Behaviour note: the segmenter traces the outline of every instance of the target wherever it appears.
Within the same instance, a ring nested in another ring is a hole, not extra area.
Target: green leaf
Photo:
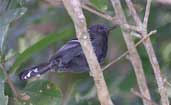
[[[29,100],[21,102],[19,102],[24,104],[22,105],[60,105],[61,101],[61,94],[60,90],[56,85],[52,83],[47,80],[36,80],[38,81],[34,81],[27,84],[25,89],[23,90],[25,94],[27,94],[30,98]]]
[[[171,43],[167,43],[169,44],[165,45],[162,51],[162,56],[164,61],[167,63],[171,62],[171,58],[170,60],[171,56]]]
[[[0,16],[0,50],[2,54],[3,55],[5,51],[5,45],[6,47],[5,43],[8,41],[6,41],[7,37],[8,34],[7,34],[9,26],[10,23],[20,17],[26,12],[26,8],[19,8],[15,9],[9,10],[1,15]]]
[[[9,24],[5,25],[0,27],[0,36],[1,34],[0,41],[0,50],[2,54],[3,55],[5,51],[5,44],[7,36],[7,32],[9,27]]]
[[[20,8],[14,9],[9,10],[1,15],[0,16],[0,27],[11,23],[13,21],[19,18],[24,15],[27,10],[27,9],[23,7],[24,8]]]
[[[128,91],[126,92],[130,91],[131,87],[132,89],[136,83],[136,78],[133,70],[131,70],[127,75],[124,80],[120,83],[119,88],[123,91]]]
[[[99,10],[103,12],[105,12],[108,8],[108,1],[106,0],[90,0],[91,4],[97,8]]]
[[[7,105],[8,103],[8,98],[9,97],[5,96],[4,91],[4,85],[5,87],[4,82],[4,80],[5,76],[4,78],[1,68],[0,71],[0,105]]]
[[[67,27],[63,32],[60,32],[56,34],[51,35],[47,35],[49,36],[43,38],[39,41],[33,45],[28,48],[20,54],[18,55],[15,62],[11,68],[10,70],[10,74],[11,73],[17,72],[16,71],[20,66],[22,64],[28,60],[33,54],[40,51],[45,48],[46,48],[51,44],[58,41],[66,38],[72,35],[73,33],[73,29],[71,27]]]

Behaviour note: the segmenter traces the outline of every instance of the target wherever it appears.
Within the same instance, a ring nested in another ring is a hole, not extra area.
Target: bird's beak
[[[109,32],[116,28],[117,26],[116,25],[111,27],[108,29],[108,33]]]

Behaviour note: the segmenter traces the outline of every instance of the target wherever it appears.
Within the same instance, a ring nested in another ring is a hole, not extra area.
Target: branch
[[[117,17],[112,17],[109,15],[101,13],[96,10],[91,8],[88,6],[84,4],[82,4],[82,8],[92,13],[96,14],[96,15],[101,17],[107,20],[112,22],[114,26],[115,25],[118,25],[119,23]]]
[[[129,29],[130,30],[137,32],[139,32],[141,30],[140,27],[134,26],[133,25],[125,24],[125,27]]]
[[[95,14],[98,16],[99,16],[109,21],[112,21],[113,18],[109,15],[101,13],[96,10],[91,8],[88,6],[84,4],[80,5],[82,6],[82,8],[86,10]]]
[[[113,105],[112,101],[111,101],[109,93],[107,88],[106,83],[104,79],[103,74],[101,70],[100,66],[98,62],[92,46],[90,41],[88,31],[87,33],[86,21],[83,12],[81,8],[81,5],[79,0],[63,0],[64,5],[67,10],[73,21],[75,26],[76,32],[77,37],[80,42],[82,48],[85,55],[93,77],[97,91],[97,93],[99,100],[101,104],[102,105]]]
[[[103,71],[107,69],[109,67],[117,62],[130,53],[129,52],[127,49],[127,51],[122,54],[122,55],[117,58],[113,60],[102,69]],[[145,37],[144,37],[139,41],[135,44],[135,47],[137,47],[144,41],[149,37],[152,35],[153,35],[158,31],[154,30],[152,31]]]
[[[151,0],[147,0],[147,2],[145,14],[143,23],[145,27],[146,29],[147,27],[149,17],[151,4]]]
[[[151,100],[150,94],[148,89],[144,73],[141,60],[135,47],[134,42],[131,36],[129,31],[125,26],[125,24],[129,24],[128,23],[124,14],[123,10],[121,6],[120,0],[111,0],[111,2],[115,11],[115,13],[119,20],[121,29],[122,31],[125,42],[126,42],[129,53],[130,60],[134,69],[137,79],[138,84],[141,94],[142,94],[150,100]],[[147,101],[143,99],[143,101],[144,105],[149,105],[148,101]]]
[[[117,17],[113,17],[107,14],[102,13],[99,11],[95,10],[95,9],[88,6],[87,3],[82,2],[81,5],[82,8],[100,17],[109,21],[113,23],[113,25],[118,25],[119,23]],[[60,4],[58,3],[62,4],[62,2],[59,2],[63,0],[59,0],[57,4],[56,1],[57,0],[44,0],[42,1],[54,7],[56,7]]]
[[[150,39],[146,40],[145,39],[144,44],[145,46],[152,65],[157,82],[163,105],[169,105],[169,104],[166,88],[164,86],[163,80],[160,73],[160,68],[158,64],[158,62],[153,49]],[[147,35],[147,29],[144,28],[147,28],[147,26],[149,14],[151,4],[151,0],[149,0],[147,1],[146,12],[144,18],[144,20],[143,25],[140,18],[136,12],[135,8],[133,6],[133,2],[132,4],[131,0],[126,0],[128,6],[131,13],[133,17],[135,22],[136,22],[137,26],[136,27],[138,28],[133,27],[129,27],[130,29],[134,29],[134,31],[138,31],[138,32],[142,33],[143,36]],[[91,8],[83,6],[83,8],[107,20],[112,22],[115,26],[116,23],[118,26],[119,22],[118,23],[117,18],[113,17],[113,21],[112,18],[108,16],[110,15],[103,14]],[[107,68],[111,65],[116,62],[122,58],[129,53],[127,52],[126,52],[120,56],[120,57],[113,61],[104,68],[103,69],[103,70]],[[147,96],[149,92],[147,90]],[[122,26],[125,27],[127,26]],[[157,65],[156,67],[154,66]],[[138,78],[137,80],[139,81]],[[48,0],[50,1],[52,0]],[[141,66],[140,68],[142,68]],[[141,87],[140,85],[139,87]],[[147,87],[146,85],[145,87]],[[151,49],[153,50],[150,50]],[[143,77],[144,79],[144,76]]]
[[[160,5],[165,6],[170,6],[171,4],[171,0],[156,0],[155,2]]]
[[[153,70],[157,83],[159,92],[161,97],[161,101],[162,105],[169,105],[168,95],[167,94],[167,90],[165,86],[164,85],[164,81],[161,74],[160,65],[159,67],[158,61],[155,54],[150,38],[149,38],[143,42],[144,45],[146,49],[148,56],[150,60],[150,62],[152,66]],[[140,33],[141,33],[143,37],[147,36],[147,25],[150,11],[151,1],[152,0],[147,0],[146,11],[144,19],[144,22],[143,23],[138,21],[136,20],[138,19],[134,19],[137,17],[137,14],[134,7],[133,6],[131,0],[126,0],[126,2],[128,6],[132,16],[137,25],[137,27],[142,27],[140,31]]]
[[[138,25],[142,24],[141,20],[136,11],[132,2],[130,1],[132,0],[126,0],[127,5],[130,11],[132,16],[133,16],[133,18],[137,25],[138,23]]]
[[[132,89],[131,88],[131,92],[135,95],[149,102],[149,104],[154,105],[158,105],[158,104],[151,100],[150,100],[138,92]]]

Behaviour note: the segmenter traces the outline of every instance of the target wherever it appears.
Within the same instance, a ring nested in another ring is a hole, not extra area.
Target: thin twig
[[[143,23],[145,27],[146,29],[147,27],[149,17],[151,4],[151,0],[147,0],[147,2],[145,14]]]
[[[102,13],[99,11],[95,10],[95,9],[88,6],[87,4],[83,3],[81,5],[82,8],[98,16],[111,22],[112,22],[113,25],[118,25],[119,23],[117,17],[113,17],[107,14]],[[56,1],[54,0],[44,0],[42,1],[54,7],[55,6],[57,6],[57,4],[53,3]],[[61,1],[62,1],[63,0],[61,0]],[[61,3],[62,5],[62,2]]]
[[[104,79],[103,72],[102,72],[96,56],[95,54],[89,38],[89,34],[87,30],[87,27],[85,17],[82,10],[80,0],[63,0],[63,3],[65,7],[72,19],[73,20],[76,31],[76,34],[78,39],[80,43],[86,58],[89,66],[90,68],[91,73],[93,77],[97,91],[97,95],[101,104],[102,105],[114,105],[110,97],[110,95],[108,91],[106,83]]]
[[[115,25],[118,25],[119,23],[117,17],[113,17],[107,14],[104,14],[96,10],[91,8],[88,6],[84,4],[82,4],[82,8],[92,13],[96,14],[96,15],[101,17],[107,20],[112,22],[114,26]]]
[[[136,11],[132,2],[130,1],[132,0],[126,0],[127,5],[130,11],[133,16],[134,21],[135,19],[136,24],[139,24],[137,25],[142,24],[141,20]]]
[[[7,58],[7,56],[4,62],[6,62],[11,60],[19,54],[17,53],[16,53],[12,55]]]
[[[94,9],[93,9],[88,6],[84,4],[80,5],[82,6],[82,8],[92,13],[96,14],[96,15],[101,17],[109,21],[112,21],[113,18],[109,15],[105,14],[99,12]]]
[[[160,68],[158,61],[156,57],[155,52],[152,45],[150,38],[149,38],[143,42],[144,45],[146,49],[150,62],[152,66],[153,70],[157,83],[159,92],[161,97],[161,101],[162,105],[169,105],[169,101],[167,93],[167,90],[165,86],[164,85],[164,81],[161,75]],[[128,6],[132,16],[137,25],[137,27],[141,27],[141,29],[140,33],[141,33],[143,37],[147,36],[147,27],[149,15],[150,12],[151,0],[147,0],[146,11],[148,13],[145,13],[144,22],[143,24],[141,21],[137,21],[136,17],[137,18],[138,17],[135,9],[131,4],[132,4],[131,0],[126,0],[126,2]]]
[[[158,105],[158,104],[151,100],[150,100],[138,92],[132,89],[131,88],[131,92],[135,95],[147,101],[151,104],[154,105]]]
[[[163,80],[166,85],[170,87],[171,87],[171,85],[167,79],[168,78],[164,78]]]
[[[117,58],[113,60],[102,69],[103,71],[110,67],[112,65],[119,61],[129,53],[128,49],[127,51],[122,54],[122,55]],[[158,31],[154,30],[152,31],[145,37],[144,37],[139,41],[135,44],[135,47],[137,47],[145,40],[149,37],[157,32]]]
[[[120,0],[111,0],[112,5],[115,11],[115,13],[119,20],[121,29],[123,34],[124,39],[126,43],[129,53],[129,57],[135,72],[138,84],[138,86],[140,90],[141,94],[142,94],[148,98],[150,101],[151,99],[148,87],[146,81],[142,64],[142,62],[138,53],[135,47],[135,45],[131,35],[130,36],[130,32],[125,26],[125,24],[129,24],[128,23],[125,16],[121,5]],[[149,105],[149,103],[145,100],[143,98],[143,101],[144,105]]]
[[[138,32],[141,30],[139,27],[127,24],[123,25],[130,30]]]
[[[110,67],[112,65],[119,61],[126,56],[129,52],[127,51],[125,52],[120,56],[113,60],[103,68],[102,69],[103,71]]]

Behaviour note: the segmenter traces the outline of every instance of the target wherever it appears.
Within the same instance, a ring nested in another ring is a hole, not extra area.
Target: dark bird
[[[41,64],[27,69],[23,71],[19,74],[20,79],[22,80],[26,80],[31,78],[35,76],[38,76],[52,69],[54,69],[58,72],[72,72],[76,73],[85,72],[89,71],[89,67],[82,49],[78,39],[74,39],[68,42],[56,52],[56,54],[50,58],[50,60],[46,63]],[[106,26],[102,24],[97,24],[90,26],[88,29],[88,31],[90,35],[90,39],[96,55],[98,60],[100,64],[102,64],[106,55],[107,51],[108,36],[111,29]]]

